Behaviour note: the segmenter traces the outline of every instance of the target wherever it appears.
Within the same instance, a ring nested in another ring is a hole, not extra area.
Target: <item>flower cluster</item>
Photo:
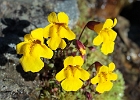
[[[32,72],[39,72],[44,66],[44,59],[53,59],[54,55],[59,52],[57,51],[61,49],[63,53],[63,57],[61,58],[63,62],[63,65],[61,71],[56,74],[56,80],[60,82],[62,87],[65,91],[76,91],[82,87],[83,86],[83,82],[90,79],[90,75],[89,72],[82,68],[82,64],[83,65],[86,58],[86,46],[80,41],[80,36],[77,40],[75,33],[68,28],[68,23],[69,19],[68,15],[63,12],[57,13],[53,12],[48,15],[48,19],[49,25],[43,28],[38,28],[32,31],[24,36],[24,41],[18,44],[17,43],[16,51],[17,49],[17,54],[22,54],[22,57],[20,58],[20,62],[25,72],[31,71]],[[114,41],[117,35],[117,33],[111,29],[116,25],[117,21],[118,20],[114,19],[114,23],[111,19],[108,19],[103,23],[93,21],[87,22],[86,27],[94,31],[99,35],[93,39],[93,44],[97,46],[101,44],[102,44],[101,51],[106,55],[113,52],[114,48]],[[96,66],[96,76],[91,79],[91,83],[94,84],[98,84],[95,90],[102,94],[104,91],[108,91],[112,88],[113,84],[111,81],[113,81],[117,79],[117,74],[116,74],[112,72],[115,68],[115,64],[114,63],[110,63],[108,67],[104,65]],[[75,55],[71,50],[71,54],[65,53],[72,42],[73,44],[79,53],[75,53]],[[66,46],[68,48],[65,50]]]

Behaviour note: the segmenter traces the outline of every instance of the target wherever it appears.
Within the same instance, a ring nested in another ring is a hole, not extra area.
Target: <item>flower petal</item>
[[[107,19],[104,24],[103,26],[103,30],[105,28],[112,28],[114,24],[113,23],[112,19]]]
[[[17,55],[18,54],[23,54],[24,52],[23,48],[22,47],[28,42],[20,42],[22,43],[18,43],[16,46]]]
[[[27,42],[30,40],[31,40],[31,34],[26,34],[24,37],[24,41]]]
[[[115,69],[115,65],[112,61],[109,65],[109,71],[113,71]]]
[[[117,23],[117,19],[115,17],[114,22],[114,23],[112,27],[114,27]]]
[[[20,61],[24,71],[27,72],[29,71],[34,72],[39,72],[44,66],[44,64],[42,60],[38,57],[39,58],[32,56],[22,56],[20,59]]]
[[[64,67],[66,67],[70,65],[77,66],[75,65],[82,66],[84,62],[84,61],[81,56],[77,56],[73,57],[74,56],[71,56],[67,57],[64,61]]]
[[[66,43],[62,38],[61,41],[59,45],[59,48],[64,49],[66,47]]]
[[[60,26],[59,28],[58,35],[62,38],[67,38],[68,40],[72,40],[76,38],[76,36],[68,27]]]
[[[43,37],[48,38],[50,33],[50,29],[53,25],[54,24],[50,24],[48,25],[44,28],[44,32]]]
[[[44,34],[43,31],[44,33],[43,28],[38,28],[32,31],[31,32],[32,37],[33,39],[37,39],[41,41],[42,44],[44,42],[43,35]]]
[[[80,79],[84,80],[84,81],[89,79],[90,75],[88,72],[88,71],[85,70],[81,68],[80,70],[79,68],[81,75]]]
[[[104,72],[108,73],[108,67],[103,65],[103,66],[100,67],[99,72],[100,74],[100,72]]]
[[[104,93],[102,92],[108,91],[112,88],[113,84],[113,83],[109,81],[110,82],[100,83],[98,84],[96,88],[96,92],[97,91],[100,93]]]
[[[28,53],[32,52],[30,50],[32,49],[30,48],[32,44],[33,43],[28,43],[20,44],[20,42],[18,46],[17,44],[17,50],[19,47],[20,49],[20,53],[26,56],[30,54]],[[20,45],[22,45],[21,48],[20,47]]]
[[[48,46],[53,50],[56,50],[58,48],[61,41],[61,38],[59,37],[54,37],[50,38],[47,42]]]
[[[118,74],[112,73],[108,75],[109,79],[112,80],[117,80],[118,76],[116,75]]]
[[[63,12],[59,12],[61,13],[58,13],[58,19],[59,23],[66,23],[67,26],[68,24],[69,18],[67,14]]]
[[[44,44],[42,45],[41,46],[40,52],[41,52],[40,58],[41,57],[42,57],[46,58],[51,59],[53,55],[53,51]]]
[[[64,79],[66,80],[62,81],[61,85],[64,90],[67,91],[76,91],[82,87],[83,83],[80,79],[75,79],[69,80],[71,79]]]
[[[109,34],[109,39],[110,41],[114,41],[116,39],[117,33],[115,31],[111,29],[110,31],[109,29],[108,36]]]
[[[51,23],[57,23],[58,21],[57,16],[55,12],[53,12],[49,14],[48,17],[48,22]]]
[[[93,43],[93,44],[98,46],[99,45],[103,42],[103,38],[100,34],[94,38]]]
[[[112,42],[105,42],[102,44],[101,51],[101,52],[105,54],[106,55],[113,52],[114,50],[114,44],[116,43]]]
[[[66,78],[65,73],[63,68],[61,71],[56,74],[56,80],[61,81],[65,79]]]
[[[55,24],[51,26],[50,29],[49,33],[49,37],[59,37],[58,34],[58,29],[59,25],[55,25]]]
[[[99,78],[97,74],[95,77],[91,79],[91,83],[94,84],[100,83],[99,82]]]
[[[41,57],[48,58],[48,59],[52,58],[53,54],[53,51],[44,44],[43,45],[37,44],[36,44],[32,47],[31,51],[32,50],[30,54],[31,55],[35,56],[36,57]]]

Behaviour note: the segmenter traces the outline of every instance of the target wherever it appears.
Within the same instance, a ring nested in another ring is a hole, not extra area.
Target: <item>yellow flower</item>
[[[34,30],[30,33],[32,34],[26,34],[24,37],[24,42],[22,42],[18,44],[17,44],[16,48],[17,52],[17,54],[23,54],[23,55],[20,59],[20,61],[24,71],[27,72],[27,71],[36,72],[40,71],[43,67],[44,65],[43,61],[39,58],[41,57],[48,58],[48,59],[52,58],[53,54],[53,51],[44,44],[43,33],[43,29],[41,28],[39,28]]]
[[[115,45],[114,41],[117,35],[117,33],[113,30],[111,29],[117,24],[117,20],[115,17],[114,22],[113,24],[113,21],[110,19],[108,19],[104,22],[106,23],[101,23],[97,24],[94,26],[94,30],[98,35],[98,36],[94,38],[93,43],[93,44],[98,46],[99,45],[102,43],[103,43],[101,49],[101,50],[106,56],[108,53],[112,53],[114,49],[114,43]]]
[[[84,61],[81,56],[77,56],[73,57],[74,56],[71,56],[67,57],[64,61],[64,67],[58,74],[57,72],[56,79],[56,80],[61,81],[62,81],[61,84],[62,88],[66,91],[76,91],[80,88],[82,87],[83,83],[82,79],[83,81],[84,79],[84,81],[89,79],[90,74],[85,70],[80,67],[83,65]]]
[[[57,16],[55,12],[51,12],[53,13],[50,13],[48,17],[48,21],[50,24],[45,27],[44,30],[45,34],[44,32],[44,37],[46,38],[50,37],[48,41],[47,42],[48,46],[53,50],[56,50],[58,48],[64,49],[66,46],[66,42],[61,38],[67,38],[65,39],[71,40],[75,39],[76,35],[69,29],[68,25],[69,17],[63,12],[58,13],[58,14]]]
[[[116,74],[112,72],[115,68],[115,64],[114,63],[110,63],[109,66],[109,67],[102,65],[104,66],[101,66],[97,72],[97,75],[93,78],[91,80],[92,85],[93,84],[97,84],[98,82],[97,88],[96,86],[96,91],[100,92],[98,93],[103,93],[103,92],[111,90],[111,89],[113,85],[114,84],[110,81],[112,80],[116,80],[117,78],[117,74]]]

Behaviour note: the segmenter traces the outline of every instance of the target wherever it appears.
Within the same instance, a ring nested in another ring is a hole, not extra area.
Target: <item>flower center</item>
[[[30,53],[31,53],[33,49],[36,44],[41,44],[41,41],[39,40],[33,40],[30,45]]]
[[[103,83],[107,81],[108,81],[107,73],[105,72],[101,72],[98,76],[100,80],[101,83]]]
[[[39,40],[33,40],[33,44],[41,44],[41,41]]]
[[[65,74],[67,78],[74,77],[75,77],[76,74],[75,74],[77,70],[77,66],[75,66],[69,65],[65,70]]]

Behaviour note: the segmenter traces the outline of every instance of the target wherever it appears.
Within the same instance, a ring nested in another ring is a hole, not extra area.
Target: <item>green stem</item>
[[[80,40],[81,37],[85,28],[86,28],[86,25],[85,25],[80,35],[78,40]]]

